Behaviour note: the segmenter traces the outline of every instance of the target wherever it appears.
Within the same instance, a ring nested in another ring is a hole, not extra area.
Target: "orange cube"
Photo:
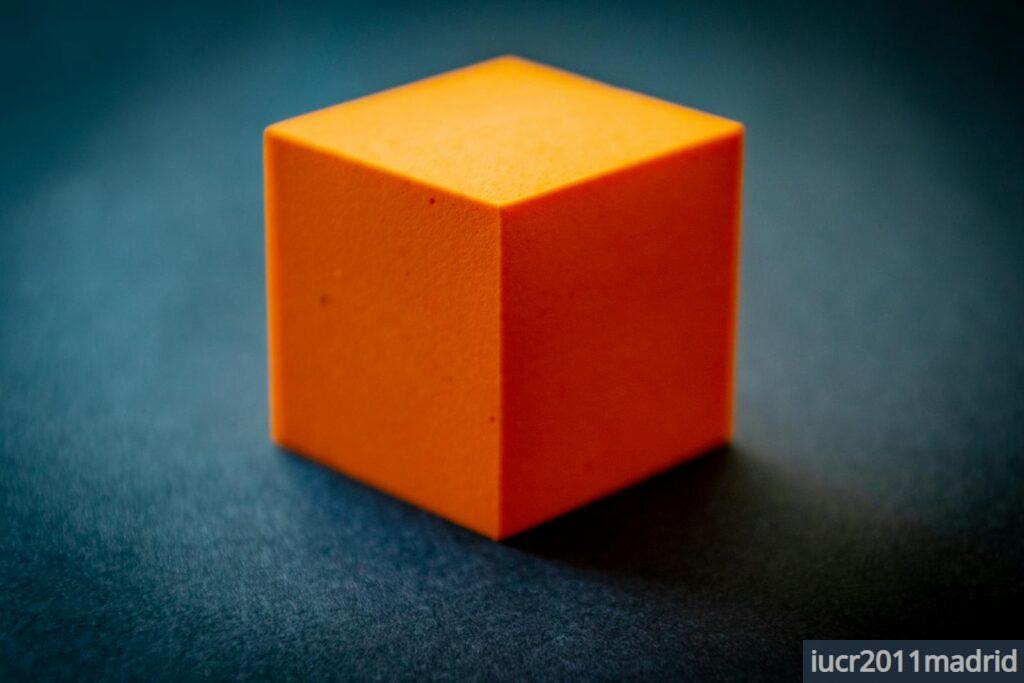
[[[510,536],[729,441],[731,428],[743,126],[737,123],[512,57],[503,57],[272,125],[265,133],[266,209],[271,435],[277,443],[494,539]]]

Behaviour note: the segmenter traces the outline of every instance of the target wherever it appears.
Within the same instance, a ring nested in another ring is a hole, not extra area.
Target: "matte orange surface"
[[[727,441],[730,437],[743,127],[736,123],[508,56],[282,122],[268,128],[265,138],[268,289],[272,438],[278,443],[496,539],[506,537]]]

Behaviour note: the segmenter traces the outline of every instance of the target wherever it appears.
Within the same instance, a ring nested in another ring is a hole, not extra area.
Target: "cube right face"
[[[502,530],[512,534],[727,442],[730,438],[737,285],[741,137],[734,136],[595,180],[507,209],[502,221],[503,335]]]
[[[267,252],[272,435],[276,442],[495,539],[509,536],[726,442],[730,437],[737,286],[742,126],[508,57],[275,125],[266,134]]]

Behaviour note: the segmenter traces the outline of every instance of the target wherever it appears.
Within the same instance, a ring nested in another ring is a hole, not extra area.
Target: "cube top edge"
[[[515,56],[503,56],[275,123],[267,129],[267,136],[281,138],[499,207],[511,205],[663,156],[743,133],[741,123],[605,84]]]

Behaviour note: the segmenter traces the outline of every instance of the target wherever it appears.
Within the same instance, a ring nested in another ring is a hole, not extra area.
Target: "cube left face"
[[[266,237],[272,438],[279,444],[489,536],[498,537],[501,406],[500,216],[497,209],[319,150],[270,127],[264,137],[267,233]]]

